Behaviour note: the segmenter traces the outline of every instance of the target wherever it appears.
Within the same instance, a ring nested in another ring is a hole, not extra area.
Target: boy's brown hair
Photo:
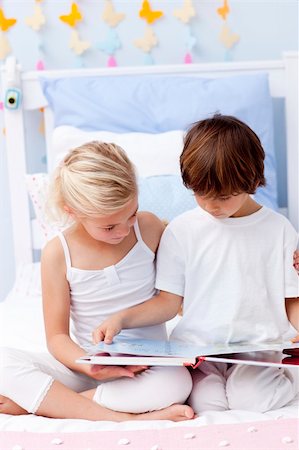
[[[247,125],[235,117],[217,114],[210,118],[196,122],[188,131],[184,140],[184,147],[180,159],[181,173],[185,186],[199,195],[213,197],[236,194],[244,192],[251,194],[255,193],[257,187],[265,185],[264,168],[265,153],[258,137]]]

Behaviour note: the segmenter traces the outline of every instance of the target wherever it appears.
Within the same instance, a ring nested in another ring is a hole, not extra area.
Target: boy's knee
[[[188,404],[191,406],[195,413],[200,413],[211,410],[214,411],[224,411],[228,409],[228,405],[225,390],[225,379],[219,375],[213,374],[208,375],[200,374],[196,379],[192,391],[188,400]]]
[[[250,366],[237,366],[230,376],[227,381],[226,390],[229,407],[231,409],[240,409],[260,412],[264,412],[283,407],[293,399],[296,393],[295,384],[292,375],[286,370],[282,368]]]

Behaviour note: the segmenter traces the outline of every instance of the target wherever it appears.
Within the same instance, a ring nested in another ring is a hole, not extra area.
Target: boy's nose
[[[218,205],[207,203],[206,202],[205,207],[206,211],[210,213],[211,214],[217,214],[215,213],[219,212],[219,207],[216,206]]]

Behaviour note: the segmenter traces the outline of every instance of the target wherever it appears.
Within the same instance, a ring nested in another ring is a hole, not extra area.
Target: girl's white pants
[[[103,406],[113,410],[132,413],[141,413],[149,411],[162,409],[175,403],[184,403],[190,394],[192,387],[192,379],[188,370],[184,367],[152,367],[137,375],[133,378],[121,378],[101,383],[89,377],[70,370],[48,353],[33,353],[10,348],[0,348],[0,393],[12,400],[30,413],[35,413],[44,399],[54,380],[58,381],[74,391],[79,392],[97,388],[94,400]]]

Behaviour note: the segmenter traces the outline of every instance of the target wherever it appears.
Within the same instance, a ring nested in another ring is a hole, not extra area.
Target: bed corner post
[[[298,179],[299,167],[299,151],[298,134],[299,130],[298,111],[298,52],[287,52],[282,56],[284,57],[286,73],[286,116],[288,125],[287,128],[287,136],[288,156],[287,160],[288,186],[288,214],[290,220],[297,230],[299,229],[299,183]]]
[[[5,65],[2,70],[1,78],[4,97],[4,115],[5,137],[5,146],[7,155],[7,159],[11,212],[15,263],[16,267],[21,263],[27,263],[32,262],[31,238],[29,206],[28,198],[25,180],[26,166],[24,116],[22,93],[21,69],[17,63],[15,57],[11,56],[6,61]]]

